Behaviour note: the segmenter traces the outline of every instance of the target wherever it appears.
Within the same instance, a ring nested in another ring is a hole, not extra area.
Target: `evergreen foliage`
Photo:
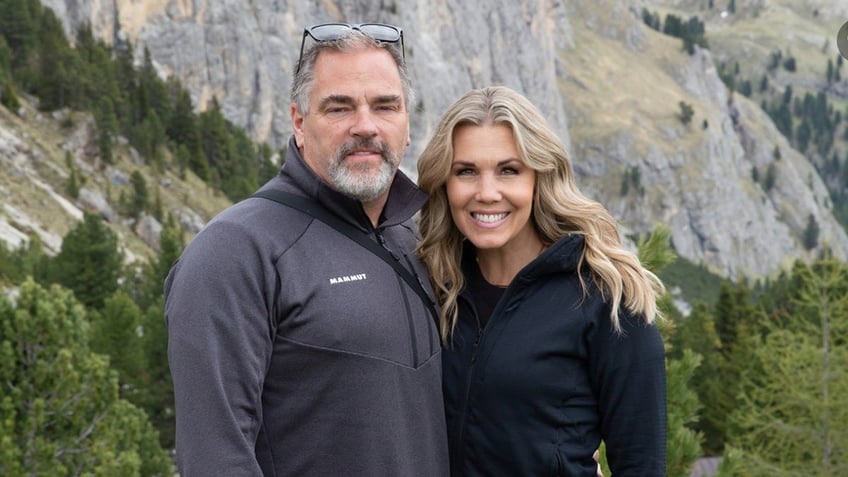
[[[689,477],[692,464],[701,454],[701,444],[703,437],[701,433],[694,430],[697,421],[698,411],[701,405],[698,395],[693,387],[696,372],[701,362],[701,356],[685,349],[680,358],[667,360],[667,407],[668,411],[667,462],[666,477]]]
[[[151,261],[144,266],[140,284],[134,287],[135,294],[134,299],[141,309],[146,309],[155,304],[157,300],[161,298],[163,293],[163,283],[171,267],[178,259],[185,245],[182,228],[176,222],[173,217],[169,215],[160,233],[159,252]]]
[[[747,366],[754,345],[751,341],[762,320],[762,312],[754,306],[750,291],[747,286],[724,282],[717,301],[711,311],[702,304],[697,304],[688,318],[679,323],[680,330],[675,342],[679,348],[693,350],[705,359],[696,373],[695,388],[704,405],[699,414],[696,428],[704,435],[704,451],[709,455],[722,455],[727,430],[727,415],[737,407],[738,377]]]
[[[715,378],[718,374],[718,362],[716,358],[722,347],[717,335],[712,314],[705,303],[700,302],[695,304],[689,316],[679,320],[675,334],[671,338],[671,347],[670,356],[682,359],[687,352],[692,353],[700,359],[700,365],[694,370],[691,379],[693,390],[700,399],[699,404],[711,404],[719,401],[719,393],[720,387],[716,386]],[[707,455],[721,455],[724,438],[724,431],[721,420],[714,417],[711,409],[702,405],[689,416],[695,416],[693,427],[703,438],[703,452]]]
[[[715,305],[697,304],[687,318],[677,318],[675,331],[670,340],[669,358],[679,358],[689,351],[703,358],[692,379],[693,387],[703,406],[693,427],[704,436],[703,448],[706,455],[724,455],[720,475],[840,475],[846,472],[848,441],[840,430],[846,427],[848,386],[844,372],[848,365],[848,266],[825,256],[809,266],[798,261],[790,272],[784,272],[775,280],[759,285],[756,296],[745,284],[725,282]]]
[[[803,244],[806,250],[811,250],[817,247],[819,238],[820,229],[818,223],[815,218],[811,213],[808,218],[808,222],[803,235]]]
[[[118,42],[114,50],[95,38],[89,25],[82,25],[76,33],[75,48],[68,42],[61,24],[51,9],[42,7],[38,0],[0,0],[0,103],[11,109],[18,109],[16,90],[25,91],[39,97],[39,108],[45,111],[67,108],[92,112],[96,122],[99,159],[106,164],[112,163],[117,152],[115,138],[124,137],[154,170],[161,171],[173,166],[182,172],[190,170],[214,187],[222,190],[229,199],[237,201],[250,194],[277,171],[269,171],[267,145],[256,145],[242,128],[238,128],[224,118],[216,99],[210,105],[194,105],[189,93],[177,80],[160,78],[153,65],[149,51],[145,51],[138,67],[131,45]],[[196,113],[198,107],[208,106],[206,112]]]
[[[83,220],[65,236],[60,252],[50,263],[50,279],[68,289],[72,290],[80,302],[86,306],[96,309],[101,309],[106,299],[119,289],[118,279],[122,274],[123,257],[118,248],[117,238],[114,232],[105,225],[100,217],[86,212]]]
[[[830,90],[807,90],[796,93],[790,83],[782,92],[773,90],[768,74],[774,75],[781,66],[789,72],[797,70],[796,58],[777,50],[769,55],[766,74],[761,77],[756,94],[749,79],[738,77],[740,67],[730,68],[724,63],[718,65],[719,75],[730,91],[737,89],[747,97],[758,96],[762,108],[771,118],[777,128],[789,141],[791,145],[802,153],[813,163],[829,190],[833,205],[834,214],[843,227],[848,229],[848,190],[845,186],[848,181],[848,160],[842,160],[837,157],[848,149],[848,127],[841,120],[846,113],[838,109],[835,104],[839,104],[838,95],[833,95]],[[841,68],[844,61],[840,55],[835,62],[830,58],[822,68],[822,81],[831,84],[839,82],[841,78]],[[767,192],[773,184],[767,178],[763,185]]]
[[[139,377],[139,385],[131,400],[145,410],[150,420],[159,433],[159,442],[164,449],[173,449],[175,444],[174,390],[168,362],[167,347],[168,342],[167,331],[164,316],[164,305],[161,295],[146,309],[141,318],[142,338],[142,347],[145,358],[145,370]]]
[[[167,340],[161,291],[162,281],[184,245],[181,229],[170,217],[166,217],[158,255],[133,278],[120,285],[124,264],[115,237],[101,219],[89,214],[65,237],[60,254],[52,260],[45,256],[37,236],[15,251],[0,241],[0,284],[21,287],[16,303],[0,298],[0,475],[171,475],[169,459],[160,446],[173,449],[173,393],[167,360]],[[669,423],[668,475],[684,475],[697,454],[724,455],[723,475],[846,475],[846,390],[848,306],[846,266],[826,257],[811,266],[802,264],[753,290],[743,283],[722,282],[705,268],[681,259],[671,261],[667,231],[657,230],[639,249],[644,263],[669,283],[681,284],[680,294],[695,307],[683,318],[666,295],[660,303],[668,319],[661,325],[668,350],[667,366]],[[20,107],[19,93],[36,95],[44,112],[66,107],[91,113],[97,122],[100,160],[109,163],[121,153],[116,138],[124,136],[154,171],[176,169],[184,176],[189,170],[236,201],[252,192],[261,181],[278,172],[270,146],[253,144],[244,131],[225,120],[216,98],[208,105],[195,105],[188,91],[175,79],[160,79],[146,50],[138,68],[132,47],[119,43],[114,50],[95,39],[88,25],[81,27],[71,48],[57,18],[37,0],[0,0],[0,104],[13,111]],[[756,92],[737,64],[719,65],[719,74],[729,88],[757,98],[793,147],[812,157],[831,190],[836,215],[848,225],[848,155],[838,142],[848,140],[843,115],[824,93],[776,89],[768,74],[797,69],[795,58],[778,50],[771,54]],[[682,39],[685,51],[694,52],[694,45],[708,47],[702,22],[695,16],[687,21],[669,14],[663,26],[659,15],[643,9],[642,18],[648,27]],[[143,175],[132,174],[129,202],[133,216],[146,211],[163,218],[158,188],[149,191]],[[775,185],[780,151],[775,145],[775,160],[763,174],[753,169],[766,192]],[[818,225],[812,215],[800,239],[808,250],[818,246]],[[823,65],[823,81],[840,82],[843,59]],[[641,188],[637,167],[626,171],[621,194]],[[82,185],[70,165],[69,196]]]
[[[42,252],[42,245],[37,235],[30,236],[28,242],[17,248],[12,248],[3,241],[0,241],[0,284],[14,285],[22,282],[30,276],[38,281],[45,281],[46,277],[49,258]]]
[[[117,119],[114,112],[114,107],[112,101],[107,97],[103,97],[98,100],[94,115],[98,130],[98,146],[100,157],[105,163],[109,164],[113,163],[113,140],[117,131]]]
[[[776,182],[777,178],[777,170],[776,166],[774,162],[768,164],[766,171],[766,175],[763,183],[763,187],[766,192],[770,191],[774,186]]]
[[[5,0],[0,3],[0,31],[3,35],[6,44],[11,51],[15,52],[12,63],[12,67],[20,67],[28,57],[30,52],[37,47],[37,18],[33,18],[33,13],[37,13],[36,2],[28,0]]]
[[[689,303],[715,303],[723,279],[702,265],[695,264],[682,257],[679,257],[660,271],[659,276],[665,283],[677,286],[680,298]]]
[[[168,365],[167,352],[167,331],[165,325],[162,291],[163,283],[171,267],[181,254],[185,244],[180,227],[170,215],[165,222],[160,237],[159,254],[144,267],[139,282],[128,289],[139,309],[143,311],[138,324],[141,331],[140,344],[144,359],[144,370],[132,376],[132,383],[136,386],[130,397],[131,401],[146,411],[151,421],[160,433],[160,443],[165,448],[173,448],[175,432],[173,386]]]
[[[7,476],[37,475],[170,476],[172,472],[169,456],[159,445],[156,432],[143,412],[118,396],[118,378],[110,368],[108,359],[91,351],[88,339],[89,327],[84,307],[67,291],[57,286],[45,289],[28,279],[21,287],[16,305],[0,295],[0,401],[3,418],[0,422],[0,473]]]
[[[789,72],[795,72],[797,69],[796,59],[793,57],[789,57],[784,60],[783,65],[784,69]]]
[[[681,121],[684,125],[688,125],[691,121],[694,114],[694,110],[693,110],[692,106],[685,102],[681,101],[680,100],[679,105],[680,110],[679,117]]]
[[[735,464],[737,471],[747,475],[842,475],[848,473],[848,434],[843,432],[848,424],[848,379],[844,378],[848,365],[848,266],[825,257],[810,266],[798,263],[793,270],[792,283],[781,311],[791,310],[791,314],[782,314],[782,319],[769,321],[762,336],[755,336],[749,363],[741,377],[738,406],[731,412],[727,443],[738,453]]]
[[[89,312],[89,320],[91,324],[90,343],[92,351],[109,357],[111,368],[116,371],[123,390],[131,394],[140,386],[139,377],[146,368],[142,338],[139,333],[142,322],[141,311],[128,294],[119,290],[106,299],[102,311],[93,310]]]
[[[635,190],[640,196],[645,194],[644,186],[641,183],[641,172],[638,166],[631,166],[626,169],[622,180],[620,192],[622,196],[628,195],[631,190]]]
[[[661,23],[659,14],[650,12],[648,9],[643,7],[642,12],[642,19],[645,24],[656,31],[660,31],[667,35],[682,39],[684,50],[690,55],[694,54],[696,45],[704,48],[708,48],[708,42],[706,38],[704,22],[696,16],[691,17],[685,21],[682,18],[672,14],[667,14],[664,23]]]
[[[132,190],[129,206],[129,215],[137,220],[141,215],[149,209],[151,205],[146,180],[139,170],[134,170],[130,177],[130,183]]]
[[[667,357],[666,364],[668,425],[667,446],[667,477],[687,477],[692,464],[700,454],[702,437],[693,427],[700,403],[694,390],[692,380],[701,358],[688,350],[676,357]],[[651,235],[639,242],[639,257],[644,267],[657,273],[677,258],[669,246],[671,232],[666,226],[657,226]],[[657,303],[664,316],[669,317],[675,314],[670,298],[667,294]],[[672,321],[661,321],[659,325],[664,337],[664,341],[668,344],[674,332]]]

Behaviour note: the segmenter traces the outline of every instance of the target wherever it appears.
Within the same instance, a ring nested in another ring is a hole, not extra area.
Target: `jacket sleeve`
[[[612,474],[617,477],[644,476],[666,476],[666,443],[667,425],[665,364],[664,347],[656,325],[646,325],[641,318],[621,313],[622,334],[613,332],[609,319],[603,320],[595,332],[590,344],[591,360],[591,373],[599,410],[602,438],[606,444],[607,458]]]
[[[165,284],[165,317],[168,330],[168,353],[175,394],[177,464],[182,477],[209,476],[262,476],[255,454],[255,444],[262,420],[261,393],[266,368],[271,357],[274,321],[269,319],[271,306],[265,301],[274,294],[266,290],[273,275],[254,240],[240,227],[220,222],[211,224],[194,238],[170,272]]]

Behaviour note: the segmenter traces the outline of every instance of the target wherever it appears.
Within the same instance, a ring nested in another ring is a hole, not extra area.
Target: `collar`
[[[575,273],[584,248],[585,240],[583,234],[569,233],[552,244],[537,257],[518,272],[512,282],[532,282],[545,275],[561,273]],[[461,269],[466,276],[470,276],[476,266],[476,249],[468,240],[464,240],[461,261]]]
[[[301,193],[316,201],[335,214],[366,231],[370,231],[373,227],[359,200],[339,191],[319,177],[304,160],[292,135],[289,141],[286,154],[286,159],[279,173],[297,186]],[[382,228],[400,224],[412,218],[415,214],[426,202],[428,195],[416,186],[413,181],[400,170],[398,170],[391,184],[386,204],[377,227]]]

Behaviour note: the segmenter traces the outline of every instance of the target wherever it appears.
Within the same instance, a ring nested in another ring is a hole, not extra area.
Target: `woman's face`
[[[510,127],[502,124],[481,126],[465,125],[456,128],[453,135],[454,155],[450,174],[446,183],[447,196],[453,220],[462,234],[478,249],[487,250],[501,249],[506,252],[527,247],[538,249],[539,239],[531,220],[536,173],[521,161]]]

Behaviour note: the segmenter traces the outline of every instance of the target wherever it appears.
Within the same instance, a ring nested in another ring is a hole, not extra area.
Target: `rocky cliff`
[[[163,75],[175,75],[190,89],[199,108],[216,96],[227,118],[249,130],[254,138],[280,147],[289,136],[288,89],[304,25],[328,21],[381,21],[403,26],[407,55],[418,97],[413,118],[412,145],[405,161],[406,170],[414,170],[414,160],[445,107],[468,88],[501,83],[522,91],[541,107],[569,146],[580,183],[587,193],[608,205],[630,234],[645,234],[657,223],[669,224],[678,254],[730,277],[769,275],[793,260],[821,252],[804,250],[800,241],[810,215],[820,226],[820,245],[830,247],[838,258],[848,257],[848,236],[834,218],[824,184],[809,161],[792,149],[758,105],[728,91],[715,68],[717,58],[733,57],[740,42],[729,41],[779,12],[792,25],[805,25],[804,35],[773,39],[773,48],[797,48],[822,65],[836,54],[835,33],[848,15],[848,5],[836,6],[828,0],[807,0],[802,10],[792,0],[749,2],[758,11],[701,10],[703,1],[558,0],[482,1],[325,0],[308,2],[288,0],[113,0],[42,0],[65,21],[69,32],[86,21],[104,41],[132,43],[139,58],[146,47]],[[693,56],[682,50],[680,41],[647,28],[640,17],[643,8],[707,18],[707,35],[718,48],[698,49]],[[766,189],[753,178],[771,166],[776,173],[774,185]],[[681,101],[693,107],[694,119],[686,125],[679,118]],[[623,187],[636,170],[639,180],[624,194]],[[810,81],[816,73],[812,70],[796,81]]]

